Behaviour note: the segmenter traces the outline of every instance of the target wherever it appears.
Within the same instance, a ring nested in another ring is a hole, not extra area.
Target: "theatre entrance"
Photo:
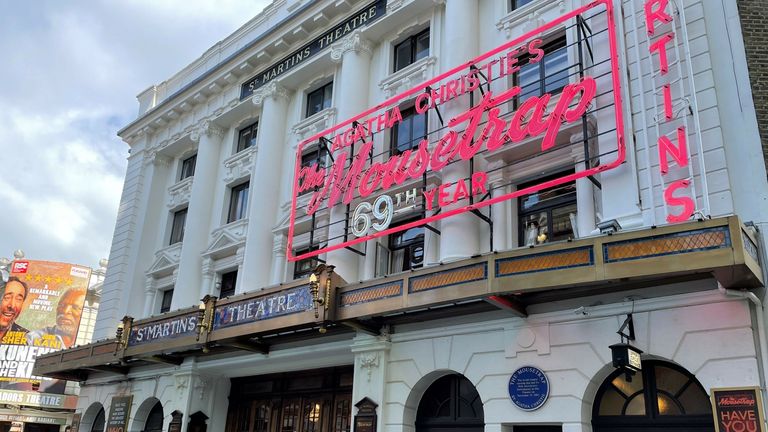
[[[352,408],[351,399],[353,380],[353,366],[237,378],[232,378],[227,421],[226,432],[350,432]]]
[[[420,400],[417,412],[416,425],[416,432],[484,432],[484,414],[483,405],[479,395],[473,384],[464,376],[457,374],[452,374],[441,377],[431,384]]]
[[[699,381],[686,370],[672,363],[660,361],[643,361],[642,370],[627,381],[624,373],[618,370],[611,374],[602,384],[597,393],[593,407],[592,423],[594,432],[657,432],[663,431],[680,432],[714,432],[714,425],[709,397]]]

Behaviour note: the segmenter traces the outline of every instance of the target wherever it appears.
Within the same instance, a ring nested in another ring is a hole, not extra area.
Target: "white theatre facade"
[[[177,74],[139,94],[139,117],[119,132],[131,150],[94,338],[101,341],[41,358],[35,367],[38,373],[81,381],[79,431],[105,430],[113,399],[128,397],[128,431],[373,432],[467,430],[493,432],[713,430],[712,389],[765,387],[768,359],[762,303],[764,234],[768,220],[767,182],[735,0],[682,0],[278,0]],[[624,341],[640,352],[640,364],[614,365],[610,346]]]

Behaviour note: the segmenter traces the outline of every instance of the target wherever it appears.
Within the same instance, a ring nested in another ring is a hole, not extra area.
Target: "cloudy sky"
[[[270,0],[36,0],[32,1],[0,1],[0,148],[0,257],[11,257],[14,250],[23,249],[27,258],[69,262],[97,268],[100,257],[108,257],[129,147],[116,136],[115,132],[135,118],[138,108],[135,95],[153,84],[167,79],[262,10]]]

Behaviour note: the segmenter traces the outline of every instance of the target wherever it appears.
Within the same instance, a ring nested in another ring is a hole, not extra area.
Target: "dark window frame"
[[[173,296],[174,292],[174,288],[173,288],[162,291],[162,296],[160,304],[160,313],[165,313],[170,311]]]
[[[231,186],[230,199],[227,216],[227,223],[231,223],[244,218],[247,217],[249,194],[249,182],[245,182],[232,187]]]
[[[243,128],[238,131],[238,140],[236,150],[236,154],[250,147],[255,146],[258,135],[258,130],[259,122],[258,120],[253,123]]]
[[[181,169],[179,181],[183,180],[190,177],[194,176],[196,165],[196,160],[197,154],[195,154],[181,161]]]
[[[526,232],[527,227],[525,222],[528,216],[544,213],[546,213],[547,225],[545,231],[548,237],[543,243],[549,243],[555,241],[568,240],[566,239],[552,239],[552,233],[555,232],[553,221],[553,211],[562,209],[577,205],[577,197],[575,187],[575,181],[570,181],[550,188],[546,188],[518,198],[518,225],[519,243],[522,247],[527,245]],[[545,198],[540,203],[532,205],[528,208],[524,208],[524,200],[533,195],[542,195],[556,191],[561,188],[569,188],[573,190],[561,195],[555,195],[551,198]],[[537,184],[565,176],[572,173],[572,171],[566,171],[556,174],[540,178],[530,182],[519,184],[517,188],[521,190]],[[573,226],[571,226],[571,238],[575,237]]]
[[[392,274],[424,267],[425,241],[426,230],[424,226],[420,226],[411,228],[391,234],[387,238],[387,247],[389,251],[389,274]],[[394,257],[395,251],[404,250],[404,254],[402,262],[402,268],[398,269],[394,269]],[[410,230],[418,230],[422,231],[412,239],[396,244],[396,239],[405,236]],[[412,222],[417,219],[408,219],[399,221],[390,225],[391,228],[403,225]],[[421,248],[421,256],[420,261],[416,265],[412,265],[416,250]]]
[[[537,0],[510,0],[509,5],[510,3],[510,11],[512,11],[516,10],[536,1]]]
[[[188,208],[184,208],[174,212],[173,215],[169,245],[183,242],[186,220],[188,213]]]
[[[220,298],[230,297],[235,294],[238,274],[238,270],[236,269],[221,274],[220,279]]]
[[[521,93],[514,98],[514,104],[516,109],[521,102],[531,97],[540,96],[546,93],[557,94],[570,82],[570,68],[573,66],[567,62],[566,68],[547,74],[547,69],[548,61],[552,62],[561,50],[565,50],[567,60],[567,40],[565,34],[560,34],[541,46],[541,48],[544,52],[543,58],[535,64],[529,64],[530,56],[527,54],[520,57],[518,61],[520,68],[514,75],[514,86],[520,85],[520,76],[527,69],[535,69],[538,86],[533,92],[531,89],[521,89]],[[560,85],[558,77],[561,73],[565,73],[565,82]],[[553,83],[559,85],[548,89],[547,86]]]
[[[428,134],[428,117],[427,112],[420,114],[417,113],[415,107],[412,106],[401,110],[402,121],[395,124],[392,128],[390,134],[390,155],[399,155],[405,151],[417,148],[419,144]],[[408,135],[407,140],[404,144],[410,145],[398,145],[402,128],[406,123],[408,126]],[[423,128],[424,134],[419,136],[415,135],[415,130],[414,126],[419,118],[423,121]]]
[[[332,106],[333,92],[333,81],[331,81],[307,93],[305,116],[307,118]],[[319,109],[316,109],[316,104],[311,103],[313,97],[318,95],[320,96],[320,100]]]
[[[430,52],[430,27],[413,35],[394,45],[393,54],[393,72],[397,72],[407,67],[421,59],[429,56]],[[409,49],[408,57],[404,64],[400,64],[398,53],[401,47]],[[426,35],[427,47],[426,54],[420,56],[420,52],[417,49],[419,43]]]
[[[293,278],[294,280],[309,277],[320,262],[317,256],[310,257],[300,260],[294,262]],[[307,253],[313,250],[312,248],[307,248],[302,250],[297,251],[293,254],[296,256]]]

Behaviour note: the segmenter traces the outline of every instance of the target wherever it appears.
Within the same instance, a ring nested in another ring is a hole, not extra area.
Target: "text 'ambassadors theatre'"
[[[140,116],[119,132],[131,150],[95,335],[99,342],[38,358],[34,373],[83,382],[78,405],[79,431],[127,431],[372,432],[469,430],[490,432],[655,430],[720,431],[764,430],[762,396],[768,359],[762,302],[766,177],[736,0],[492,0],[278,0],[175,76],[139,94]]]

